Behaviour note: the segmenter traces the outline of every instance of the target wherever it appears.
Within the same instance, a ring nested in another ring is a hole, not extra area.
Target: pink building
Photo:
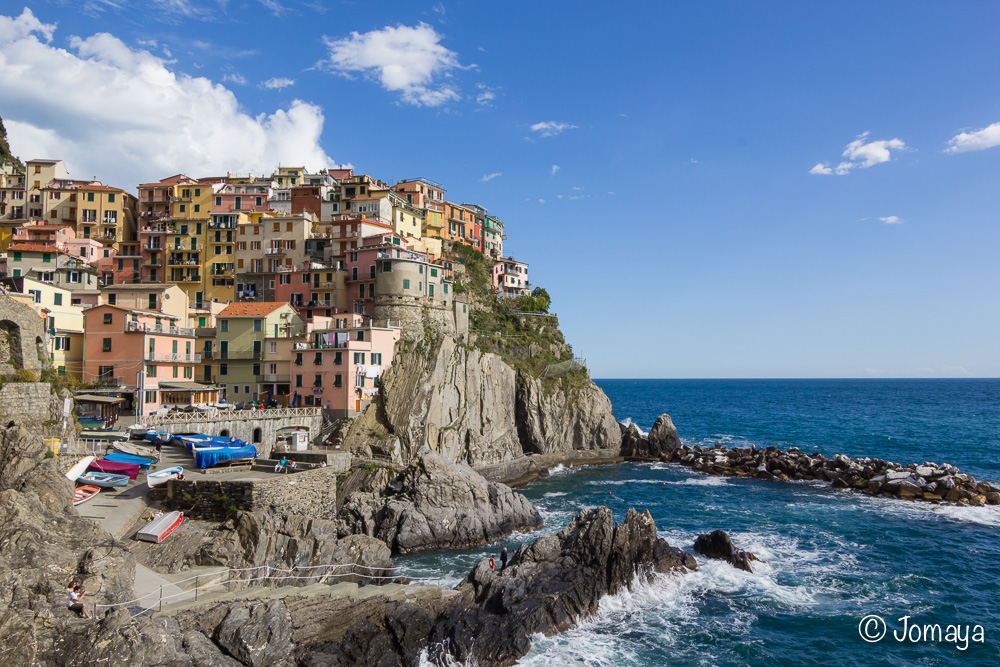
[[[177,326],[182,323],[178,317],[158,312],[140,310],[100,304],[85,311],[84,383],[98,383],[121,388],[119,395],[127,400],[126,409],[135,409],[138,415],[147,415],[159,409],[178,406],[201,405],[217,402],[218,389],[195,382],[196,369],[202,358],[195,351],[195,329]]]
[[[532,287],[528,277],[528,264],[516,261],[512,258],[500,258],[493,267],[493,284],[501,296],[514,297],[530,293]]]
[[[299,405],[316,405],[334,411],[337,416],[354,416],[378,396],[382,373],[392,364],[395,343],[401,338],[400,327],[381,326],[356,314],[347,314],[340,318],[335,318],[335,327],[310,333],[305,348],[293,350],[292,377],[292,389],[299,394]]]
[[[376,290],[377,261],[385,259],[409,259],[417,261],[427,262],[427,255],[409,250],[403,237],[393,232],[386,233],[363,238],[357,250],[348,251],[345,256],[346,280],[349,302],[353,311],[370,317],[374,315],[374,302]]]

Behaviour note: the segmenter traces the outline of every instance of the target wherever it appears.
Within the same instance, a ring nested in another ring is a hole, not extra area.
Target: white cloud
[[[277,16],[281,16],[290,11],[290,8],[282,4],[276,0],[260,0],[260,2],[266,9],[270,10],[273,15]]]
[[[330,57],[322,65],[337,74],[349,78],[356,72],[376,79],[388,91],[400,93],[404,102],[419,106],[440,106],[461,98],[454,84],[441,81],[454,69],[461,67],[456,54],[440,44],[442,36],[430,26],[421,22],[416,27],[391,26],[365,33],[352,32],[349,37],[335,40],[323,38],[330,51]]]
[[[878,219],[882,222],[886,224],[900,224],[904,221],[898,217],[893,215],[894,216],[881,217]]]
[[[502,176],[502,172],[496,172],[485,175],[481,178],[481,182],[487,182],[496,178]]]
[[[133,51],[111,34],[102,33],[86,38],[70,38],[68,50],[48,46],[56,26],[41,24],[27,8],[18,18],[0,17],[0,97],[13,151],[25,159],[42,158],[64,159],[72,176],[89,178],[95,175],[105,183],[132,190],[138,184],[181,172],[196,176],[224,174],[227,170],[269,172],[278,164],[302,164],[315,169],[332,163],[319,143],[324,118],[320,107],[297,99],[286,108],[252,117],[241,110],[238,100],[228,88],[203,77],[193,77],[171,71],[164,60],[143,50]]]
[[[230,82],[239,85],[244,86],[248,84],[246,77],[239,73],[232,72],[224,75],[222,79],[223,82]]]
[[[492,88],[482,83],[478,83],[476,86],[478,92],[475,99],[477,104],[484,106],[491,106],[492,101],[496,98],[495,88]]]
[[[550,169],[550,176],[553,176],[557,174],[561,169],[561,168],[558,164],[553,164]]]
[[[262,82],[261,85],[263,88],[280,90],[295,84],[295,80],[284,77],[275,77]]]
[[[570,129],[576,129],[579,127],[571,124],[552,121],[545,121],[536,123],[530,126],[530,130],[538,133],[541,138],[551,137],[560,134],[564,131]]]
[[[583,189],[582,187],[576,186],[572,186],[571,189],[575,191],[582,191]]]
[[[996,122],[985,128],[971,132],[962,132],[949,140],[949,146],[945,151],[951,153],[958,153],[988,149],[993,147],[1000,146],[1000,122]]]
[[[536,201],[541,204],[545,204],[547,200],[543,199],[540,198]]]
[[[842,155],[848,159],[831,168],[827,162],[818,163],[810,170],[809,174],[820,175],[845,175],[855,168],[867,168],[874,165],[890,161],[892,156],[892,151],[904,151],[908,148],[901,139],[881,140],[866,142],[867,138],[870,133],[866,131],[847,145]]]

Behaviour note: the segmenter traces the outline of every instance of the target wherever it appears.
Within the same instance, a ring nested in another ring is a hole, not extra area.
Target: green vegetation
[[[23,165],[18,158],[11,154],[9,144],[7,138],[7,132],[0,117],[0,164],[7,162],[14,163],[18,168],[23,169]]]

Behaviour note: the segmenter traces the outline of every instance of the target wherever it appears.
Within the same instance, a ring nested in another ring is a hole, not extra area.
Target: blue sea
[[[605,504],[622,517],[628,507],[651,510],[662,538],[690,551],[696,535],[716,529],[728,531],[736,545],[764,559],[752,575],[696,555],[699,571],[683,576],[664,576],[603,600],[597,613],[563,635],[535,638],[533,651],[519,664],[549,667],[561,665],[711,666],[774,665],[1000,665],[1000,508],[964,508],[868,497],[813,482],[774,482],[706,476],[676,464],[655,463],[557,469],[553,475],[520,489],[542,512],[547,525],[541,531],[507,539],[476,551],[428,553],[398,561],[411,574],[457,583],[480,558],[563,528],[577,511]],[[685,444],[798,448],[802,451],[877,457],[900,462],[949,462],[980,479],[1000,486],[1000,380],[598,380],[613,403],[616,418],[648,430],[661,412],[670,413]]]

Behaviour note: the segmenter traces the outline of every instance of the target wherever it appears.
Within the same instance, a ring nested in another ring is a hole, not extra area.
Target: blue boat
[[[126,487],[129,481],[129,476],[123,475],[91,471],[79,476],[78,481],[95,486],[103,488],[120,487]]]
[[[187,449],[189,453],[193,453],[197,448],[216,447],[240,447],[244,445],[243,441],[234,437],[224,436],[190,435],[174,435],[174,441]]]
[[[208,447],[195,449],[194,455],[197,467],[202,468],[208,468],[223,463],[233,463],[237,461],[251,461],[256,458],[258,454],[256,448],[252,445],[245,445],[240,447]]]
[[[113,452],[104,456],[103,460],[122,463],[138,465],[141,469],[146,470],[154,463],[153,459],[117,452]]]
[[[154,430],[148,430],[143,434],[143,438],[154,443],[160,443],[164,444],[170,441],[172,435],[166,432]]]

